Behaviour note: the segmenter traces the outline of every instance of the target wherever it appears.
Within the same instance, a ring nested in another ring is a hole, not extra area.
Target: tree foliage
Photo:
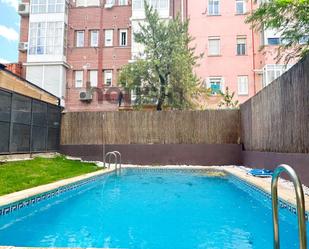
[[[226,87],[225,92],[220,92],[220,96],[221,95],[223,99],[220,102],[218,106],[218,107],[223,108],[238,108],[239,104],[239,102],[238,100],[234,100],[235,94],[235,92],[230,93],[230,91],[228,87]]]
[[[251,23],[253,28],[258,29],[256,30],[271,29],[277,30],[281,35],[282,44],[278,47],[278,53],[277,57],[278,61],[282,59],[287,63],[293,58],[303,57],[309,53],[309,0],[269,0],[267,1],[263,1],[260,5],[246,20],[247,23]]]
[[[119,83],[128,90],[134,90],[137,96],[136,103],[140,105],[152,103],[156,103],[158,110],[162,110],[163,105],[168,105],[173,108],[178,109],[186,109],[194,107],[194,97],[204,92],[199,85],[199,80],[193,71],[198,58],[194,54],[194,50],[188,46],[192,39],[188,32],[189,21],[183,22],[178,17],[173,20],[161,20],[157,11],[148,5],[145,0],[145,10],[146,18],[145,23],[140,24],[140,32],[135,34],[134,40],[144,47],[144,53],[132,63],[127,65],[122,68],[119,79]]]

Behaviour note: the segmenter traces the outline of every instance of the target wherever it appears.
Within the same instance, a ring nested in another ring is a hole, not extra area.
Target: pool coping
[[[0,196],[0,209],[4,207],[5,206],[22,201],[29,198],[49,192],[66,186],[98,176],[114,171],[114,169],[100,169],[100,170],[93,172],[74,177],[65,179],[50,183],[31,188],[12,193],[6,195]]]
[[[271,181],[267,178],[253,177],[255,176],[250,175],[244,170],[236,166],[228,166],[224,168],[224,172],[225,171],[242,180],[257,188],[271,196]],[[290,208],[296,208],[296,197],[294,189],[292,189],[288,187],[284,183],[280,181],[280,177],[278,184],[278,195],[281,201],[286,202],[286,203],[292,205],[292,207],[287,207]],[[305,208],[306,213],[309,213],[309,196],[304,194]]]
[[[6,195],[0,196],[0,209],[11,204],[20,202],[21,201],[36,196],[79,182],[95,177],[109,173],[115,170],[113,166],[109,169],[105,168],[97,171],[74,177],[61,180],[51,183],[35,187],[12,193]],[[252,176],[247,174],[245,170],[238,166],[202,166],[180,165],[151,166],[135,165],[131,165],[127,164],[122,166],[122,168],[152,169],[212,169],[222,171],[231,174],[236,177],[265,192],[270,195],[271,193],[271,185],[270,181],[265,178],[261,178]],[[278,185],[279,187],[278,194],[280,199],[296,207],[296,197],[293,189],[289,188],[279,181]],[[309,196],[305,195],[305,208],[306,212],[309,212]]]

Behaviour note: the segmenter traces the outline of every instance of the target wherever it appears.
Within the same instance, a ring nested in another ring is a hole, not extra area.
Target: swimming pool
[[[201,170],[143,169],[124,169],[120,176],[114,173],[106,175],[63,194],[0,217],[0,245],[47,247],[91,247],[161,249],[174,249],[205,248],[209,249],[236,248],[240,249],[251,248],[258,248],[269,249],[273,248],[273,237],[270,199],[265,195],[252,189],[231,175],[219,176],[209,176],[209,171]],[[282,208],[280,219],[281,248],[285,249],[298,248],[296,215]]]

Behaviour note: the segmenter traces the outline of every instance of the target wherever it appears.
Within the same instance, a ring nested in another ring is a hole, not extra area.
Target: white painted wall
[[[65,96],[66,76],[66,68],[62,65],[57,64],[59,65],[27,65],[26,70],[26,79],[32,83],[55,95],[63,100]]]
[[[26,79],[47,91],[55,95],[61,99],[61,103],[64,107],[64,101],[66,85],[66,67],[64,66],[66,61],[66,55],[63,54],[63,49],[61,54],[29,54],[29,49],[28,49],[26,68]],[[63,31],[65,26],[68,22],[67,10],[62,13],[30,13],[29,18],[29,30],[32,23],[43,22],[61,22],[63,26]],[[61,38],[62,46],[64,43],[64,31]],[[28,41],[30,41],[30,29],[29,34]]]

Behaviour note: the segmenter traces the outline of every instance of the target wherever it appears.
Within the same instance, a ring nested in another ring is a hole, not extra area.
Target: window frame
[[[114,40],[113,38],[114,34],[114,30],[112,29],[105,29],[104,32],[104,46],[107,47],[113,47],[113,40]],[[110,43],[107,42],[108,36],[106,35],[110,32],[111,37],[110,38]]]
[[[220,0],[208,0],[208,5],[207,12],[209,16],[219,16],[221,12],[220,11],[221,4]],[[218,2],[218,11],[219,12],[215,13],[214,9],[215,10],[214,6],[216,5],[213,3]],[[212,2],[213,6],[212,7],[212,12],[210,12],[211,7],[209,6],[211,6],[210,2]]]
[[[214,36],[212,37],[208,37],[208,56],[220,56],[221,54],[221,38],[218,36]],[[218,53],[211,53],[210,41],[218,41],[218,50],[217,48]]]
[[[220,85],[220,87],[219,91],[223,92],[224,86],[224,78],[221,76],[211,76],[207,78],[207,88],[211,89],[211,91],[212,91],[211,84],[212,86],[212,81],[217,81],[215,80],[219,81]],[[217,96],[221,93],[219,92],[215,93],[215,92],[211,92],[211,96]]]
[[[127,6],[128,4],[128,0],[118,0],[118,6]]]
[[[105,86],[109,86],[109,87],[113,86],[113,70],[111,69],[105,69],[104,71],[103,69],[103,74],[104,84]],[[107,76],[110,75],[110,84],[108,84],[106,83],[108,79]]]
[[[267,37],[267,45],[272,46],[279,46],[281,43],[280,37]],[[277,43],[272,43],[268,42],[271,40],[274,41],[275,40],[279,42]]]
[[[239,96],[248,96],[249,94],[249,76],[247,75],[241,75],[237,76],[237,91]],[[242,83],[246,83],[245,90],[246,88],[246,91],[242,91],[241,88],[241,84],[244,84]],[[246,79],[245,81],[241,81],[244,79]]]
[[[99,47],[99,30],[93,29],[95,30],[90,30],[90,47]],[[96,33],[97,35],[95,44],[93,44],[93,33]]]
[[[64,52],[66,44],[65,36],[66,28],[63,22],[56,21],[54,22],[49,22],[43,21],[45,22],[30,22],[29,27],[29,44],[28,55],[62,55]]]
[[[128,29],[119,29],[119,46],[122,47],[127,47],[128,45]],[[122,34],[125,33],[125,44],[122,44]]]
[[[67,4],[65,0],[53,0],[54,1],[52,4],[52,0],[46,0],[45,1],[45,3],[41,3],[44,1],[42,0],[34,0],[30,1],[30,13],[33,14],[55,13],[64,13],[66,12]],[[52,10],[49,8],[53,8],[53,11],[49,11]]]
[[[247,37],[245,36],[237,36],[236,41],[236,55],[239,56],[243,56],[247,55]],[[244,40],[246,42],[242,43],[239,43],[240,40]]]
[[[235,9],[236,15],[244,15],[246,12],[246,5],[245,0],[236,0],[235,3]],[[241,13],[238,12],[237,4],[241,2],[243,6],[243,12]]]
[[[98,85],[98,70],[94,69],[95,70],[89,70],[89,78],[90,86],[93,87],[97,87]],[[95,77],[95,84],[93,84],[93,77]]]
[[[74,73],[74,84],[75,88],[82,88],[84,84],[84,78],[83,80],[84,75],[84,71],[82,70],[75,70]],[[81,75],[81,79],[78,80],[78,81],[82,81],[78,84],[77,84],[77,73],[80,73]]]
[[[85,31],[83,30],[76,30],[75,33],[76,33],[75,36],[75,47],[80,48],[86,47],[85,46]],[[79,38],[78,34],[83,34],[83,37],[81,41],[82,41],[82,45],[79,45]]]

